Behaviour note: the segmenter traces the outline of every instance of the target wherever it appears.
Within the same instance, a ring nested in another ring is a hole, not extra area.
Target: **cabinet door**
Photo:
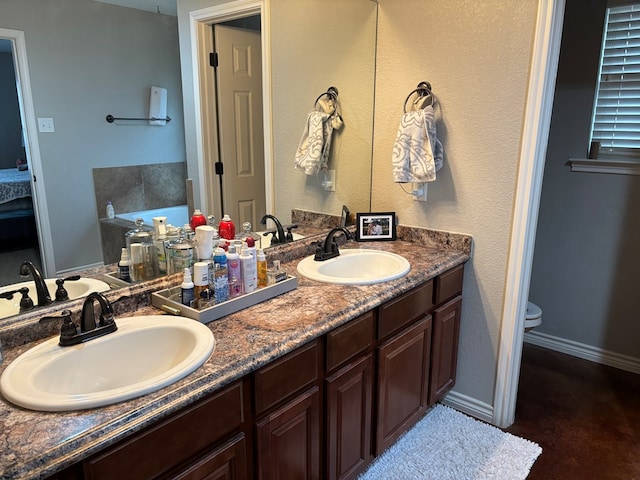
[[[240,381],[200,401],[140,433],[135,435],[83,462],[85,478],[89,480],[110,480],[117,478],[151,479],[161,476],[181,465],[191,457],[217,443],[241,428],[244,422],[244,398],[246,386]]]
[[[240,433],[222,445],[192,464],[188,468],[177,474],[173,474],[169,478],[176,480],[244,480],[248,479],[247,468],[246,443],[244,434]]]
[[[431,337],[431,316],[428,315],[410,327],[404,330],[378,347],[378,376],[376,424],[376,438],[375,455],[379,455],[392,444],[426,412],[427,407]]]
[[[371,443],[372,406],[373,384],[373,355],[369,354],[346,366],[326,379],[326,421],[327,443],[326,460],[327,466],[326,479],[340,479],[353,478],[369,464],[372,458]]]
[[[433,337],[429,402],[430,406],[445,396],[453,387],[455,383],[457,362],[459,330],[460,324],[462,297],[458,296],[449,302],[434,311],[433,320]]]
[[[317,386],[308,390],[256,423],[257,461],[257,475],[260,480],[320,479],[320,419],[319,390]]]

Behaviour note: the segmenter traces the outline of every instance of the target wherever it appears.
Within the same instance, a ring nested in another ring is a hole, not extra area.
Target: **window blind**
[[[600,155],[611,157],[636,157],[640,159],[640,3],[608,8],[600,66],[599,83],[596,98],[591,136],[591,141],[600,141]]]

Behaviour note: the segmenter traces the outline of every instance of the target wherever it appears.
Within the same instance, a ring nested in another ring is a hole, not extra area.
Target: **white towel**
[[[403,114],[397,133],[392,155],[393,177],[395,183],[424,182],[430,182],[436,180],[436,172],[443,166],[443,147],[436,134],[435,114],[432,104],[418,111],[411,111]]]
[[[333,126],[330,115],[324,112],[314,110],[309,112],[303,133],[296,152],[294,165],[296,169],[301,170],[308,175],[315,175],[321,170],[327,169]]]

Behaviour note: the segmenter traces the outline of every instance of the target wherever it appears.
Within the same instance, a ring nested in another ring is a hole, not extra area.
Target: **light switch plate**
[[[39,132],[44,133],[51,133],[55,132],[53,118],[38,118],[38,126]]]

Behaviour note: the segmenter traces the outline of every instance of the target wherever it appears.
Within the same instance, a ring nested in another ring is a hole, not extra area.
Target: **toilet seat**
[[[525,330],[533,328],[539,326],[541,323],[542,311],[540,307],[531,302],[527,302],[527,306],[524,324]]]

